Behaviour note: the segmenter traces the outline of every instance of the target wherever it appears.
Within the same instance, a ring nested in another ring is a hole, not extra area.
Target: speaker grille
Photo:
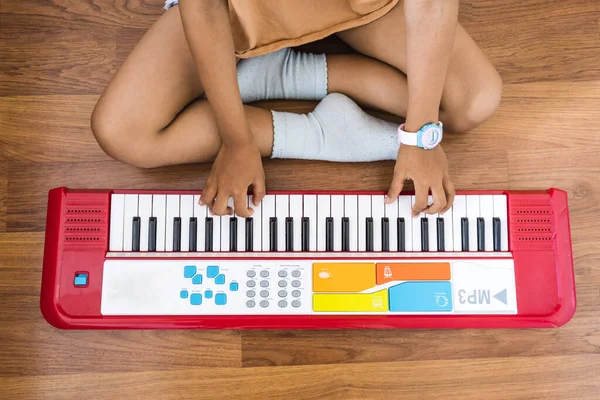
[[[526,199],[516,197],[511,201],[509,210],[510,214],[510,226],[511,248],[515,250],[551,250],[553,245],[553,229],[551,209],[549,202],[549,196],[537,196],[532,199],[530,194]]]
[[[107,244],[109,219],[109,203],[106,196],[92,197],[88,195],[84,197],[77,194],[69,193],[66,202],[63,236],[65,245],[74,248],[98,247]]]

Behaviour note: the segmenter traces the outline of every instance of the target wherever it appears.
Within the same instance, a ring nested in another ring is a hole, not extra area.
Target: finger
[[[443,186],[441,182],[432,188],[433,203],[426,211],[427,214],[436,214],[440,212],[446,205],[447,200],[446,199],[446,194]]]
[[[239,194],[235,196],[234,197],[234,206],[235,212],[237,216],[245,218],[249,217],[253,214],[254,210],[249,208],[248,208],[246,199],[247,199],[245,194]]]
[[[391,204],[396,200],[400,194],[403,188],[405,180],[405,174],[403,170],[401,172],[394,174],[394,176],[391,184],[387,194],[385,197],[385,204]]]
[[[230,214],[232,210],[231,209],[228,205],[229,196],[228,196],[224,194],[218,194],[211,209],[212,214],[221,216]]]
[[[214,201],[214,199],[217,193],[217,186],[213,184],[209,181],[207,181],[205,188],[204,188],[200,197],[200,201],[199,204],[202,205],[206,205],[210,207],[211,207]]]
[[[416,217],[428,207],[428,185],[424,184],[420,182],[415,182],[415,202],[412,209],[412,213],[413,217]]]
[[[262,178],[256,180],[252,185],[253,191],[253,195],[252,197],[254,206],[258,206],[264,197],[266,193],[265,181],[264,177],[260,177]]]
[[[451,178],[447,175],[446,175],[443,181],[444,191],[445,189],[447,199],[446,206],[442,209],[441,214],[443,214],[449,210],[452,206],[455,198],[456,192],[454,185],[450,179]]]

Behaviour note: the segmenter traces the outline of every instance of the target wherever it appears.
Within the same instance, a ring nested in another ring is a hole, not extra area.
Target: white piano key
[[[467,216],[466,207],[466,195],[456,195],[452,208],[453,246],[454,251],[462,251],[462,218]]]
[[[262,233],[262,202],[255,206],[253,203],[253,196],[249,194],[248,199],[248,206],[254,210],[252,217],[253,222],[253,234],[252,232],[253,242],[252,246],[253,248],[253,252],[258,252],[262,251],[262,239],[263,241]]]
[[[286,219],[289,215],[289,195],[276,195],[275,202],[275,209],[277,220],[277,248],[280,253],[286,250],[286,225],[285,223]]]
[[[293,251],[301,251],[301,233],[303,210],[303,195],[289,195],[289,203],[290,215],[293,219]]]
[[[438,213],[435,214],[425,214],[428,220],[429,246],[429,252],[438,252],[437,241],[437,223]],[[429,204],[433,204],[433,196],[429,194],[428,200]]]
[[[493,195],[494,209],[494,217],[499,217],[501,224],[501,251],[508,251],[508,237],[507,206],[507,199],[505,195]]]
[[[109,247],[110,251],[123,251],[124,220],[125,202],[125,195],[121,194],[112,194],[111,197],[110,231],[110,236]]]
[[[229,238],[230,228],[230,219],[235,216],[231,215],[224,215],[220,217],[221,231],[221,241],[220,239],[221,247],[221,251],[226,252],[230,251],[230,242]],[[234,207],[234,201],[231,196],[228,201],[228,205],[233,211]]]
[[[139,203],[138,203],[140,222],[141,222],[140,235],[140,252],[148,251],[149,224],[149,220],[152,215],[152,195],[147,195],[139,195]]]
[[[132,236],[133,218],[138,216],[138,195],[132,194],[126,194],[125,197],[124,220],[123,243],[123,251],[132,251]]]
[[[166,224],[166,195],[153,195],[153,207],[152,216],[156,218],[157,225],[156,230],[156,251],[165,251]]]
[[[334,227],[334,251],[341,251],[342,237],[342,218],[344,215],[344,195],[331,195],[331,217],[333,217]]]
[[[189,234],[190,220],[193,216],[194,200],[194,195],[182,195],[181,198],[180,208],[181,224],[181,251],[189,251]]]
[[[212,238],[213,236],[212,244],[212,248],[214,252],[229,251],[229,249],[226,244],[222,244],[221,239],[221,233],[222,225],[221,216],[211,215],[210,210],[207,213],[208,217],[212,218],[213,222],[213,231]]]
[[[382,249],[382,218],[384,217],[385,213],[384,195],[372,195],[372,206],[373,228],[373,250],[376,252],[380,252]]]
[[[196,250],[199,252],[205,252],[205,235],[207,211],[207,206],[199,204],[200,195],[194,195],[193,204],[194,206],[193,211],[193,215],[197,220],[197,237]]]
[[[358,198],[358,251],[362,252],[366,251],[366,218],[370,217],[372,216],[371,203],[371,195],[359,195]]]
[[[493,227],[494,205],[493,195],[480,195],[480,216],[484,218],[485,230],[485,251],[493,251]]]
[[[398,231],[397,229],[398,207],[398,200],[396,200],[390,204],[385,204],[385,216],[389,221],[389,251],[393,252],[397,251],[397,235]]]
[[[173,234],[174,218],[180,216],[180,195],[167,195],[166,221],[165,242],[165,251],[173,251]]]
[[[413,225],[415,221],[412,216],[412,200],[413,196],[407,195],[400,195],[397,201],[398,207],[398,217],[404,218],[405,224],[405,251],[409,252],[413,251],[413,238],[412,240]],[[397,222],[395,220],[394,225],[395,223],[397,227]]]
[[[309,251],[317,251],[317,195],[304,195],[303,198],[303,217],[309,218]]]
[[[244,252],[246,251],[245,242],[245,236],[246,238],[245,230],[246,218],[242,217],[241,217],[236,214],[237,224],[237,251],[240,252]]]
[[[442,215],[441,213],[438,217],[443,218],[444,222],[444,251],[448,252],[454,251],[454,241],[453,234],[454,236],[453,223],[453,205]]]
[[[346,195],[344,201],[344,216],[349,218],[349,251],[358,251],[358,195]]]
[[[331,216],[331,195],[317,195],[317,251],[326,251],[326,218]]]
[[[476,252],[478,248],[477,243],[478,236],[477,233],[477,219],[480,215],[479,199],[479,195],[467,195],[466,198],[466,208],[467,216],[469,220],[469,251],[473,252],[474,251]]]
[[[412,229],[412,233],[413,251],[418,251],[416,252],[422,251],[421,234],[421,218],[425,216],[425,213],[420,213],[417,218],[412,217],[412,208],[416,201],[416,196],[412,195],[411,198],[411,209]]]
[[[262,247],[263,251],[270,251],[270,218],[275,216],[275,195],[264,195],[262,202]]]

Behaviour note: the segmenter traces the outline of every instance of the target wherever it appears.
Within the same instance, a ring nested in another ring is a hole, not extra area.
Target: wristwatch
[[[429,123],[424,125],[416,132],[408,132],[404,131],[405,124],[400,125],[398,129],[398,143],[407,145],[414,146],[428,150],[435,148],[442,140],[443,134],[443,125],[441,121],[437,123]]]

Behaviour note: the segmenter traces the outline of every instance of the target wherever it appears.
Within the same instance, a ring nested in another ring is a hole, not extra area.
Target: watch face
[[[442,139],[442,132],[441,128],[433,124],[426,127],[422,132],[421,139],[421,143],[424,149],[432,149],[440,143]]]

